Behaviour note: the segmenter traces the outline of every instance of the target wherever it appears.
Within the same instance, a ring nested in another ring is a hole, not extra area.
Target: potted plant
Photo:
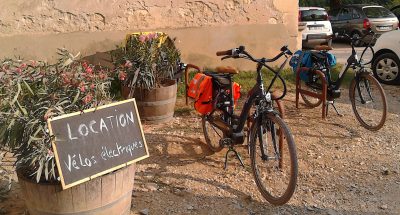
[[[101,68],[78,60],[78,56],[74,56],[64,49],[59,50],[60,57],[58,62],[52,65],[39,61],[27,61],[8,59],[0,60],[0,149],[11,151],[16,158],[16,167],[20,185],[26,205],[31,214],[58,214],[73,213],[77,211],[90,212],[110,203],[94,201],[86,202],[85,198],[95,198],[98,193],[85,192],[85,186],[101,192],[101,183],[108,178],[117,176],[110,175],[97,178],[86,183],[63,191],[60,184],[51,142],[53,137],[49,133],[47,125],[47,118],[82,110],[111,102],[109,90],[110,86],[110,72]],[[130,208],[130,194],[128,202],[120,200],[121,196],[117,197],[115,201],[120,201],[115,210],[119,210],[126,207]],[[122,170],[131,174],[126,180],[130,181],[129,186],[133,187],[132,178],[132,172],[131,168]],[[103,210],[113,214],[123,214],[122,212],[112,211],[114,207],[109,207]],[[126,206],[122,207],[122,201]]]
[[[172,79],[176,72],[177,66],[180,59],[180,52],[175,46],[174,41],[165,34],[158,32],[147,32],[145,33],[136,33],[127,35],[124,47],[119,47],[112,52],[113,61],[117,71],[116,73],[121,84],[121,93],[124,98],[136,98],[141,119],[145,121],[154,123],[169,121],[173,116],[176,97],[176,81]]]

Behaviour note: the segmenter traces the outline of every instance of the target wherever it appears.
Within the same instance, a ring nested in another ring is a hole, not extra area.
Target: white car
[[[303,29],[302,32],[302,37],[303,45],[308,44],[313,44],[317,45],[324,44],[331,46],[332,40],[331,36],[333,35],[332,27],[327,13],[324,8],[314,7],[299,7],[299,29]]]
[[[376,43],[373,48],[375,53],[372,63],[372,68],[375,76],[381,83],[390,84],[400,84],[400,75],[399,71],[400,63],[400,30],[397,30],[389,32],[383,34],[377,39]]]

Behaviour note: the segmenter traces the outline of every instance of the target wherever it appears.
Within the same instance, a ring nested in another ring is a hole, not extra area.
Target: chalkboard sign
[[[55,136],[52,144],[63,189],[66,189],[125,166],[148,157],[149,155],[140,120],[137,110],[135,99],[131,99],[120,102],[114,103],[83,111],[64,115],[57,117],[48,120],[50,134]]]

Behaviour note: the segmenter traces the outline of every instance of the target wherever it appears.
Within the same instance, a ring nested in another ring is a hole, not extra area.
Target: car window
[[[324,10],[319,10],[313,9],[315,10],[302,10],[301,13],[301,21],[323,21],[328,20],[328,16],[326,11]]]
[[[340,10],[341,9],[335,8],[337,9],[333,9],[329,11],[329,15],[331,20],[336,20],[339,18],[337,17]]]
[[[392,12],[387,9],[383,7],[366,7],[362,9],[365,14],[368,18],[392,18],[396,16],[392,13]]]
[[[349,8],[343,8],[340,12],[338,16],[338,20],[347,20],[351,19],[352,15],[352,10]]]
[[[357,10],[353,9],[352,12],[353,10],[352,17],[353,19],[357,19],[361,18],[361,16]]]

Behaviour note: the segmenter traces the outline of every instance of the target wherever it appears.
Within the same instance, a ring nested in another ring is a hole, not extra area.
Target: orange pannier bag
[[[213,110],[212,99],[213,88],[212,85],[212,77],[206,75],[202,73],[197,73],[191,81],[189,85],[189,88],[187,93],[188,97],[193,98],[195,101],[194,106],[196,110],[200,113],[204,115],[209,113]]]

